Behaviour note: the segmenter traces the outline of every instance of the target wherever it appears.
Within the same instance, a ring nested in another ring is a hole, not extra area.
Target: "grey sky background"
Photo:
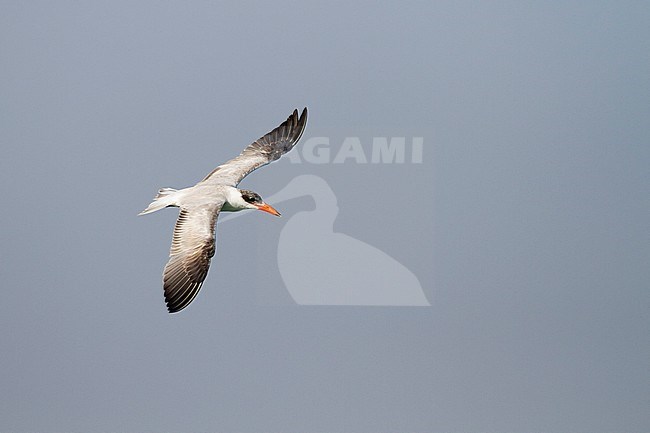
[[[426,3],[11,2],[0,2],[0,172],[4,209],[0,217],[2,298],[0,320],[0,432],[205,431],[367,432],[388,431],[457,432],[641,432],[650,430],[649,251],[650,79],[648,2],[453,2]],[[432,307],[305,307],[292,304],[277,268],[276,251],[282,224],[295,213],[315,207],[308,196],[278,204],[285,220],[257,213],[223,223],[217,234],[217,255],[197,301],[177,316],[165,313],[160,279],[177,213],[174,209],[136,218],[160,187],[188,187],[302,106],[309,106],[310,116],[304,138],[327,136],[334,154],[345,137],[358,136],[368,153],[375,136],[425,137],[422,164],[294,164],[284,159],[249,176],[242,185],[269,197],[299,174],[315,174],[326,180],[338,198],[339,214],[333,229],[378,248],[405,265],[418,277]]]

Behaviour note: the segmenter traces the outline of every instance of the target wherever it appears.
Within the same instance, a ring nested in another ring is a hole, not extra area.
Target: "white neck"
[[[228,187],[225,191],[226,201],[223,206],[221,210],[229,212],[235,212],[240,211],[246,209],[257,209],[257,207],[247,202],[242,198],[241,193],[237,188],[232,187]]]

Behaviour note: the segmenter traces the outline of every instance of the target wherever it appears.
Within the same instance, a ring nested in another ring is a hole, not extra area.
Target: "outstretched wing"
[[[303,108],[300,118],[296,109],[283,123],[273,130],[246,147],[240,155],[219,166],[204,178],[201,182],[235,186],[246,176],[256,169],[278,159],[293,148],[300,138],[305,128],[307,117],[307,108]]]
[[[175,226],[169,260],[165,267],[163,275],[164,296],[169,313],[174,313],[180,311],[190,304],[198,293],[207,275],[211,259],[215,252],[215,223],[221,206],[212,204],[188,208],[182,208]]]

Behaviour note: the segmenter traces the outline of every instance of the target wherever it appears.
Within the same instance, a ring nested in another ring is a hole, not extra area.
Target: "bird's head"
[[[228,194],[228,203],[233,210],[254,209],[266,212],[279,217],[281,214],[271,206],[265,203],[259,195],[253,191],[240,189],[236,189],[236,193],[233,190],[233,194]],[[227,211],[231,209],[223,209]]]

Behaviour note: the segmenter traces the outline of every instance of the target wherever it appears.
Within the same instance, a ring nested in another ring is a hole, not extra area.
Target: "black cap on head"
[[[256,193],[252,191],[248,190],[240,190],[241,192],[242,198],[248,203],[263,203],[263,201],[260,196]]]

